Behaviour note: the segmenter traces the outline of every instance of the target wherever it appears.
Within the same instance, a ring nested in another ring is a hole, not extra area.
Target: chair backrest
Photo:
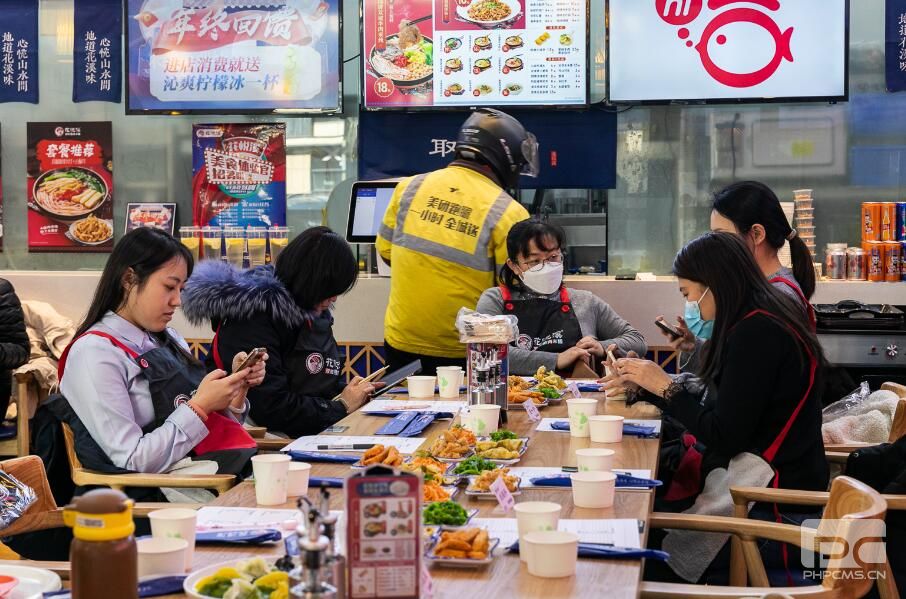
[[[825,589],[843,592],[843,596],[860,597],[867,593],[884,567],[886,559],[883,548],[884,526],[887,504],[880,494],[865,484],[846,476],[840,476],[833,481],[828,502],[817,531],[816,547],[830,554],[822,585]]]
[[[26,456],[0,462],[0,469],[32,488],[37,496],[37,500],[14,522],[1,532],[3,536],[12,536],[28,532],[50,528],[62,525],[62,520],[49,485],[43,462],[38,456]]]
[[[897,441],[906,434],[906,397],[901,397],[898,402],[892,422],[888,442],[893,443]]]
[[[71,471],[74,474],[79,471],[83,470],[82,464],[77,456],[75,449],[74,433],[69,425],[65,423],[62,423],[62,428],[67,456]]]

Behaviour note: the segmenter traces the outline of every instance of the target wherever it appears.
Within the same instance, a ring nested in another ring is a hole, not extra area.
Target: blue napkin
[[[601,385],[597,383],[577,383],[577,389],[581,392],[601,392]]]
[[[623,427],[623,434],[627,436],[632,436],[648,438],[655,438],[659,435],[655,432],[657,427],[624,422]],[[556,421],[551,424],[551,428],[558,431],[570,431],[570,425],[568,421]]]
[[[401,387],[395,387],[387,391],[387,393],[394,394],[408,394],[408,388],[400,386]],[[460,387],[460,393],[464,393],[468,388],[464,385]],[[439,393],[439,387],[435,386],[435,393]]]
[[[205,544],[226,544],[259,545],[282,540],[282,535],[280,531],[273,529],[257,529],[255,530],[223,530],[200,532],[196,533],[196,543]]]
[[[363,414],[368,416],[387,417],[395,417],[407,411],[402,410],[396,411],[389,410],[385,411],[368,412]],[[454,414],[450,412],[422,412],[424,413],[433,414],[435,420],[442,420],[446,419],[451,420],[455,418]]]
[[[343,488],[344,478],[326,477],[309,477],[309,488],[318,488],[324,486],[331,488]]]
[[[660,480],[638,478],[623,474],[617,474],[616,483],[616,488],[652,488],[661,486],[663,484]],[[534,486],[561,487],[571,487],[571,480],[569,476],[563,475],[546,476],[533,478],[529,479]]]
[[[331,463],[352,464],[358,462],[360,458],[357,456],[344,455],[320,452],[292,450],[288,452],[292,460],[304,462],[320,462]]]
[[[570,425],[568,421],[556,421],[551,424],[551,428],[558,431],[570,431]]]
[[[162,596],[174,594],[181,594],[183,591],[183,584],[186,576],[167,576],[139,583],[138,588],[138,596],[141,598],[146,598]],[[46,599],[50,598],[59,599],[71,599],[72,595],[70,590],[56,591],[58,592],[46,593],[42,596]]]
[[[618,547],[610,545],[580,542],[578,545],[578,557],[598,559],[652,559],[660,561],[665,561],[669,558],[669,554],[663,551],[657,550]],[[519,544],[518,541],[506,550],[511,553],[519,553]]]
[[[377,435],[398,435],[415,419],[420,415],[420,412],[410,411],[403,411],[395,416],[388,422],[379,428],[375,433]]]

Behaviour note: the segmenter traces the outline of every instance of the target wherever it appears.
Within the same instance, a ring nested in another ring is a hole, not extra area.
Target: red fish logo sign
[[[698,44],[688,39],[691,33],[686,27],[681,27],[677,33],[679,38],[686,40],[686,46],[695,50],[699,54],[703,67],[712,79],[725,86],[737,88],[747,88],[756,86],[769,80],[780,68],[784,61],[794,62],[791,45],[794,32],[793,26],[783,31],[770,15],[752,8],[732,8],[718,14],[705,26]],[[725,27],[745,23],[750,24],[767,32],[773,40],[773,55],[764,66],[754,71],[741,73],[726,69],[718,65],[712,57],[712,41],[720,47],[728,43],[728,35],[720,32]],[[660,18],[671,25],[680,26],[687,25],[698,17],[702,9],[702,0],[656,0],[655,7]],[[780,0],[747,0],[751,4],[757,4],[768,10],[775,11],[780,9]],[[741,1],[739,0],[708,0],[708,9],[717,10]]]

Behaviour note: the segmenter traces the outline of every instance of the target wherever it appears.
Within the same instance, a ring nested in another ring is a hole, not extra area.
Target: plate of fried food
[[[89,246],[94,246],[106,243],[112,239],[113,235],[113,225],[112,221],[97,218],[93,214],[86,218],[73,222],[70,226],[68,232],[68,236],[79,244]]]
[[[496,440],[483,438],[478,441],[475,448],[476,456],[483,458],[499,465],[512,465],[518,462],[527,449],[529,438],[515,438]]]
[[[459,425],[457,425],[439,435],[435,440],[431,447],[430,452],[435,458],[443,462],[458,462],[472,455],[477,440],[474,433]]]
[[[567,386],[567,384],[562,377],[553,372],[548,371],[545,366],[540,366],[535,375],[536,384],[534,385],[533,390],[539,392],[549,401],[558,401],[562,399],[563,393]]]
[[[521,494],[521,479],[517,476],[510,474],[509,468],[501,468],[499,469],[483,472],[480,476],[469,477],[469,485],[464,493],[468,496],[475,497],[479,499],[496,499],[495,494],[489,489],[498,478],[502,478],[511,494],[515,496]]]
[[[489,537],[488,530],[477,526],[454,531],[442,531],[425,554],[425,558],[432,564],[459,567],[479,567],[489,565],[493,560],[493,552],[499,543],[499,539]]]
[[[528,390],[516,391],[510,389],[507,396],[508,404],[508,409],[513,409],[522,407],[525,402],[531,401],[539,408],[549,406],[549,398],[545,396],[543,392]]]
[[[358,469],[363,469],[377,464],[394,467],[400,467],[403,463],[403,456],[395,446],[385,446],[377,443],[365,452],[359,462],[352,464],[351,468]]]
[[[425,504],[437,502],[443,502],[451,500],[458,494],[459,490],[456,486],[443,486],[439,480],[431,479],[425,479],[423,485],[423,501]]]

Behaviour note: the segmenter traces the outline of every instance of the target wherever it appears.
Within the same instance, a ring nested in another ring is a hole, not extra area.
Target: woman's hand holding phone
[[[682,336],[675,337],[670,333],[659,327],[662,333],[668,340],[670,345],[674,350],[689,353],[694,352],[696,347],[694,334],[690,331],[682,317],[678,316],[677,323],[674,328]],[[662,321],[666,324],[666,320],[663,316],[659,316],[657,320]]]

